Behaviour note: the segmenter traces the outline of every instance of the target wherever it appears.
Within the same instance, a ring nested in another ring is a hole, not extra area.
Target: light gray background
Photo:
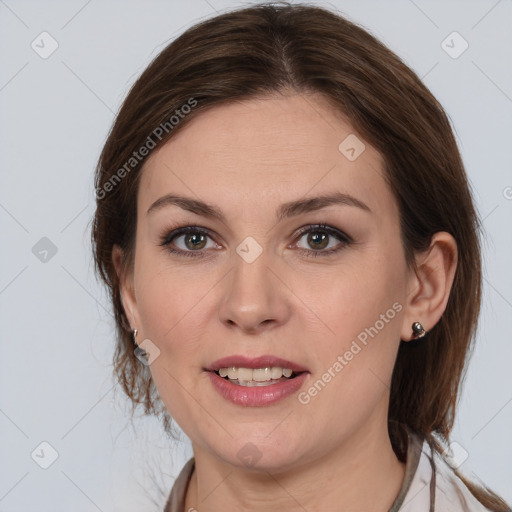
[[[106,294],[94,278],[89,240],[89,222],[94,211],[93,170],[114,115],[132,83],[158,51],[190,25],[223,10],[241,6],[239,2],[225,0],[155,1],[0,1],[1,66],[0,70],[1,138],[0,222],[2,235],[0,277],[1,330],[0,461],[0,511],[124,511],[161,510],[172,483],[191,452],[188,442],[168,442],[155,419],[138,419],[131,427],[127,420],[127,408],[121,393],[116,395],[110,365],[114,345],[113,326]],[[512,385],[511,381],[512,249],[512,4],[510,0],[449,1],[401,0],[382,2],[342,0],[318,5],[335,5],[351,19],[365,26],[403,58],[422,78],[446,109],[453,123],[487,235],[485,246],[485,293],[478,342],[462,395],[453,437],[470,455],[460,469],[481,480],[512,502]],[[30,456],[43,440],[51,444],[60,456],[48,469],[42,469]],[[60,46],[51,56],[44,60],[30,46],[43,30],[49,32]],[[469,48],[455,60],[446,53],[440,43],[455,30],[469,43]],[[31,250],[42,237],[50,238],[58,252],[43,263]]]

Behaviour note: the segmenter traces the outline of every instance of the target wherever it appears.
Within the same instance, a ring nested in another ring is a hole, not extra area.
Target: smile
[[[310,372],[304,367],[294,362],[272,355],[263,355],[253,358],[242,355],[233,355],[217,360],[208,367],[204,368],[214,389],[225,399],[237,405],[254,407],[268,405],[283,399],[300,390],[308,376]]]
[[[292,369],[279,367],[279,366],[260,368],[250,368],[230,366],[221,368],[216,372],[219,376],[228,380],[234,384],[247,387],[272,385],[293,378],[297,375]]]

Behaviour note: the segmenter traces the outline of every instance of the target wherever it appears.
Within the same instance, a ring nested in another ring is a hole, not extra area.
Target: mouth
[[[217,360],[204,370],[209,373],[213,385],[222,396],[238,405],[255,406],[269,404],[292,394],[303,385],[309,372],[306,368],[288,360],[268,355],[255,358],[248,358],[244,356],[231,356]]]
[[[257,368],[251,368],[230,366],[232,367],[225,367],[213,371],[220,377],[236,385],[247,387],[269,386],[294,379],[303,372],[296,372],[289,368],[284,368],[275,366],[271,367]]]

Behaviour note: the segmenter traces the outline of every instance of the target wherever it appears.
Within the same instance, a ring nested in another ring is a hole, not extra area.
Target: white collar
[[[403,512],[488,512],[490,510],[478,501],[444,458],[437,451],[433,451],[427,440],[423,440],[420,456],[417,467],[409,488],[398,511]]]

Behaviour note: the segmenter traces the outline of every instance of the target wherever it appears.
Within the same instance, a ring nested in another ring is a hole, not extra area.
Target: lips
[[[237,406],[248,407],[256,407],[269,406],[287,398],[297,393],[306,382],[310,372],[301,372],[296,377],[289,379],[284,379],[284,381],[262,387],[243,387],[230,382],[218,375],[213,371],[208,371],[207,375],[211,384],[221,397],[226,400]]]
[[[306,381],[310,372],[304,367],[292,361],[272,355],[264,355],[254,358],[238,355],[234,355],[219,359],[213,363],[205,370],[214,389],[225,399],[239,406],[257,407],[270,405],[286,398],[299,391]],[[247,381],[232,380],[220,376],[219,370],[232,368],[245,373],[251,370],[260,370],[265,368],[280,369],[284,375],[284,369],[292,371],[292,375],[288,378],[284,376],[276,380],[269,381],[267,374],[265,382],[249,381],[253,383],[248,388]]]
[[[206,371],[215,372],[222,368],[230,367],[260,369],[258,368],[273,367],[278,367],[291,369],[296,373],[300,373],[309,371],[304,367],[291,361],[271,355],[263,355],[255,358],[251,358],[240,355],[233,355],[218,359],[205,369]]]

